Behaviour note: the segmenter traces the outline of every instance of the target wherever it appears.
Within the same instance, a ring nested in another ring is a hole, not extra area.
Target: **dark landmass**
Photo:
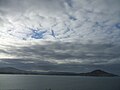
[[[0,68],[0,74],[23,74],[27,75],[25,74],[30,75],[53,75],[66,76],[91,76],[104,77],[110,77],[119,76],[111,73],[110,73],[100,70],[95,70],[91,72],[84,73],[80,73],[68,72],[35,72],[29,71],[21,70],[11,67],[6,67],[4,68]]]
[[[104,76],[108,77],[119,76],[111,73],[110,73],[100,70],[94,70],[94,71],[86,73],[81,73],[81,76]]]

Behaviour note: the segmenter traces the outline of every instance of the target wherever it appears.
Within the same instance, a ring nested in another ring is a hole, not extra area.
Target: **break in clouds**
[[[100,68],[115,72],[115,73],[119,73],[120,65],[119,67],[120,61],[120,5],[120,0],[0,0],[0,59],[0,66],[2,67],[7,66],[20,68],[28,70],[53,71],[75,71],[77,72],[93,70],[93,69]]]

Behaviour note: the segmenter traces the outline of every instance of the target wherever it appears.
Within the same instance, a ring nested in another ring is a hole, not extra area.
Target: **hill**
[[[85,76],[107,76],[108,77],[117,76],[117,75],[103,71],[104,70],[95,70],[90,72],[84,73],[80,73],[80,75]]]
[[[55,75],[68,76],[92,76],[105,77],[110,77],[117,76],[117,75],[110,73],[100,70],[95,70],[90,72],[82,73],[68,72],[35,72],[22,70],[11,67],[3,67],[5,68],[0,68],[0,74],[27,74],[40,75]]]

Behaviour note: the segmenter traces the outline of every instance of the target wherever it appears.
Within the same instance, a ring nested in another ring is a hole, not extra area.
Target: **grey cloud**
[[[38,71],[36,70],[40,71],[38,70],[43,71],[60,71],[75,72],[86,72],[91,71],[95,69],[101,69],[105,70],[109,72],[112,72],[116,74],[120,74],[119,68],[120,70],[120,64],[115,64],[99,65],[87,65],[89,64],[85,65],[82,65],[78,63],[61,64],[55,64],[48,61],[37,61],[30,59],[29,60],[23,59],[0,59],[0,67],[6,66],[7,67],[11,67],[11,66],[19,69],[28,70],[34,70]],[[1,63],[1,61],[3,62],[7,62],[5,63]],[[34,62],[35,63],[30,63],[30,62]]]
[[[120,63],[119,58],[120,60],[120,53],[119,49],[120,47],[119,45],[107,44],[82,44],[74,42],[68,43],[57,43],[59,42],[53,43],[52,42],[46,45],[36,45],[24,47],[11,49],[7,51],[4,51],[5,53],[7,52],[7,54],[13,55],[17,57],[26,57],[33,58],[39,60],[51,60],[55,61],[53,60],[58,60],[58,62],[67,60],[70,64],[71,62],[69,60],[75,61],[73,60],[82,61],[81,65],[82,64],[108,64],[112,62],[113,63]]]
[[[76,67],[84,68],[85,70],[90,67],[91,67],[91,69],[99,67],[102,68],[102,65],[103,67],[108,69],[107,66],[113,68],[114,68],[116,64],[120,64],[120,52],[119,50],[120,46],[119,44],[120,40],[119,35],[120,37],[120,27],[119,23],[120,19],[119,20],[120,10],[120,1],[118,0],[98,0],[94,1],[90,0],[0,0],[0,26],[4,23],[10,23],[8,19],[9,15],[10,16],[14,17],[9,19],[11,20],[15,17],[15,21],[14,19],[13,22],[19,22],[19,24],[23,23],[23,26],[18,26],[23,28],[20,29],[24,31],[26,30],[27,31],[20,35],[23,36],[26,32],[30,31],[29,28],[35,29],[39,29],[42,25],[44,21],[51,25],[48,25],[48,28],[46,24],[44,25],[46,28],[43,27],[42,29],[48,30],[49,33],[46,34],[52,35],[50,29],[49,31],[49,26],[52,26],[52,29],[55,33],[55,39],[59,42],[50,42],[46,45],[42,45],[36,44],[37,45],[23,46],[19,47],[13,45],[11,46],[3,45],[6,47],[10,47],[6,49],[0,49],[0,53],[5,53],[3,54],[11,55],[17,57],[21,57],[22,59],[8,61],[9,60],[1,60],[9,63],[4,64],[8,66],[14,65],[13,66],[17,67],[17,65],[21,68],[23,67],[29,69],[41,68],[43,70],[74,70],[78,71],[82,69],[77,70]],[[52,63],[50,62],[55,62],[53,61],[62,62],[66,62],[63,64],[58,64]],[[69,38],[71,42],[74,38],[74,41],[70,43],[70,42],[62,42],[62,40],[67,41]],[[85,41],[89,44],[81,44],[82,40],[84,43]],[[16,35],[16,33],[14,34],[18,37],[19,35],[19,31]],[[5,34],[7,38],[9,38],[6,34],[7,33],[8,35],[8,31]],[[14,29],[19,29],[15,23],[16,28]],[[26,36],[30,34],[30,32],[25,35]],[[28,59],[26,60],[21,60],[26,58]],[[77,63],[73,62],[75,61],[79,61]],[[52,15],[48,18],[46,18],[50,15]],[[103,42],[99,43],[99,40]],[[110,43],[108,44],[102,44],[104,43]],[[29,63],[29,62],[33,62],[34,63]],[[59,41],[60,39],[61,41],[60,43]],[[118,45],[114,44],[118,43]],[[32,57],[32,60],[28,60],[31,59]],[[56,17],[53,16],[56,15]],[[27,40],[26,37],[25,40]],[[119,66],[117,69],[118,70]]]
[[[23,69],[28,70],[32,70],[36,69],[43,70],[47,70],[48,72],[49,68],[50,67],[54,67],[54,64],[50,62],[46,61],[41,61],[29,59],[0,59],[1,62],[2,60],[2,64],[0,61],[0,66],[3,67],[1,66],[12,67],[10,66]]]
[[[20,30],[21,31],[23,30],[24,35],[20,35],[21,37],[14,35],[14,32],[10,32],[12,33],[11,35],[18,38],[26,40],[29,39],[30,35],[30,29],[28,34],[28,28],[25,27],[29,27],[33,29],[36,28],[41,28],[42,30],[46,29],[47,32],[41,37],[45,39],[50,37],[51,33],[50,29],[48,28],[52,28],[54,30],[55,34],[56,37],[53,39],[58,39],[65,40],[70,39],[68,40],[74,39],[72,40],[80,39],[80,42],[88,42],[89,40],[93,40],[93,42],[108,42],[119,43],[120,39],[119,38],[120,33],[119,28],[119,15],[120,10],[118,5],[119,1],[117,0],[105,0],[107,1],[101,0],[92,1],[86,0],[28,0],[30,1],[22,0],[0,0],[0,13],[4,13],[4,17],[1,18],[8,24],[9,23],[11,27],[6,28],[8,29],[12,29],[17,30],[19,26]],[[7,16],[6,15],[13,17],[11,18],[6,18]],[[11,19],[13,20],[13,23],[10,23]],[[112,4],[111,2],[113,2],[113,6]],[[16,22],[17,24],[18,26],[16,26]],[[16,34],[20,34],[19,32]],[[68,4],[67,5],[67,6],[64,5]],[[8,15],[11,14],[13,15]],[[117,23],[118,23],[118,24],[114,24]],[[115,30],[117,31],[112,31]]]
[[[40,10],[42,13],[42,11],[45,12],[43,11],[48,12],[50,13],[52,11],[54,11],[61,10],[62,8],[60,4],[60,2],[63,2],[63,0],[55,1],[57,0],[28,0],[30,1],[22,0],[0,0],[0,9],[6,11],[7,14],[7,11],[9,15],[10,14],[14,12],[19,13],[24,13],[29,11],[33,11]]]
[[[72,8],[73,6],[73,1],[71,0],[64,0],[67,2],[68,6]]]

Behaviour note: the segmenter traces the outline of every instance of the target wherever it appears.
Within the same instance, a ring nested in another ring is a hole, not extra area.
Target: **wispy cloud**
[[[74,70],[78,67],[86,69],[90,67],[92,68],[105,66],[104,65],[113,67],[117,64],[120,64],[120,50],[119,52],[120,44],[120,0],[94,0],[96,1],[90,0],[28,0],[30,1],[24,0],[0,0],[0,58],[2,59],[0,62],[1,66],[7,66],[12,65],[16,67],[18,66],[22,68],[22,66],[31,69],[37,69],[41,68],[41,70]],[[75,70],[78,71],[80,70]]]
[[[80,39],[80,42],[87,42],[90,40],[94,42],[109,42],[118,43],[119,39],[119,33],[120,35],[119,28],[119,20],[119,11],[120,13],[119,4],[120,2],[117,0],[105,0],[107,1],[102,0],[92,1],[84,0],[78,1],[80,0],[58,0],[60,1],[52,0],[36,0],[33,2],[32,0],[26,1],[21,0],[23,1],[15,0],[17,1],[9,0],[4,0],[6,1],[1,0],[0,10],[1,16],[1,27],[0,25],[1,32],[1,36],[5,38],[10,37],[16,38],[24,40],[34,39],[38,38],[38,37],[34,35],[38,34],[37,32],[41,32],[46,31],[44,35],[39,33],[39,40],[40,39],[45,39],[56,40],[54,39],[61,40],[65,40],[69,41],[73,40]],[[54,36],[56,36],[56,38],[52,36],[52,30],[54,30]],[[36,34],[31,31],[36,29]],[[17,7],[18,3],[22,7]]]

